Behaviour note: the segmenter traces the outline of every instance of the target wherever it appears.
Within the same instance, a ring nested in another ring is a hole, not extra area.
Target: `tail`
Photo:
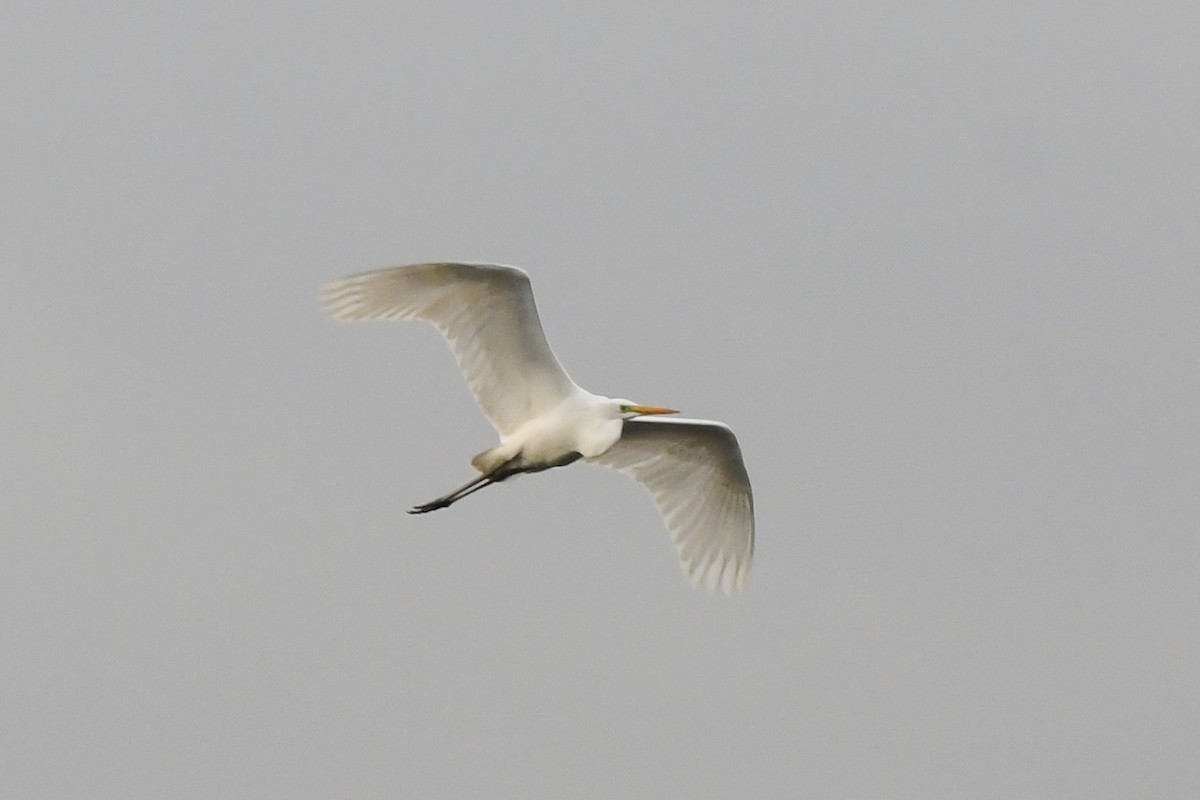
[[[485,475],[493,472],[499,467],[512,459],[516,454],[511,447],[502,444],[479,453],[471,459],[472,466],[481,474]]]

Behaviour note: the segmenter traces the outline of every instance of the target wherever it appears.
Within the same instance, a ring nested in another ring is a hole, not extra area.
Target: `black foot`
[[[407,513],[412,514],[422,514],[447,507],[452,503],[444,499],[438,499],[425,504],[419,505],[409,509]]]

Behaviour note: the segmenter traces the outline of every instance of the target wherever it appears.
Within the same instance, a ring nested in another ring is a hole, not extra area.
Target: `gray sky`
[[[0,34],[0,291],[0,413],[0,794],[7,797],[286,798],[483,797],[1194,798],[1200,789],[1200,362],[1200,14],[1195,3],[766,4],[610,3],[591,13],[563,4],[102,4],[57,12],[32,2],[7,10]],[[747,592],[731,600],[690,589],[646,493],[623,477],[583,465],[521,480],[424,518],[403,511],[467,479],[469,457],[495,441],[434,330],[420,325],[337,325],[320,316],[315,297],[324,280],[372,267],[454,257],[519,264],[529,271],[557,355],[585,388],[727,421],[739,435],[757,497],[759,545]]]

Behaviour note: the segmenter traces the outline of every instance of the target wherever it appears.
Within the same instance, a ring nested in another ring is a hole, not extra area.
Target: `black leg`
[[[421,514],[447,507],[461,499],[487,486],[501,481],[520,471],[512,468],[513,464],[519,459],[519,455],[499,465],[489,473],[479,476],[446,494],[426,503],[414,507],[407,512],[411,514]]]

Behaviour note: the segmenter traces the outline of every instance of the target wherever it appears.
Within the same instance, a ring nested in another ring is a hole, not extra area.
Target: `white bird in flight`
[[[515,475],[568,465],[580,459],[618,470],[643,484],[650,492],[677,549],[683,571],[695,585],[731,593],[743,587],[753,555],[754,525],[752,492],[736,438],[727,426],[717,421],[657,418],[677,411],[593,394],[576,385],[558,362],[543,333],[527,273],[515,267],[488,264],[430,263],[368,271],[329,283],[322,292],[325,309],[340,320],[426,320],[445,336],[479,405],[500,435],[500,444],[476,455],[471,462],[480,475],[453,491],[410,510],[414,515],[444,508],[485,487]]]

